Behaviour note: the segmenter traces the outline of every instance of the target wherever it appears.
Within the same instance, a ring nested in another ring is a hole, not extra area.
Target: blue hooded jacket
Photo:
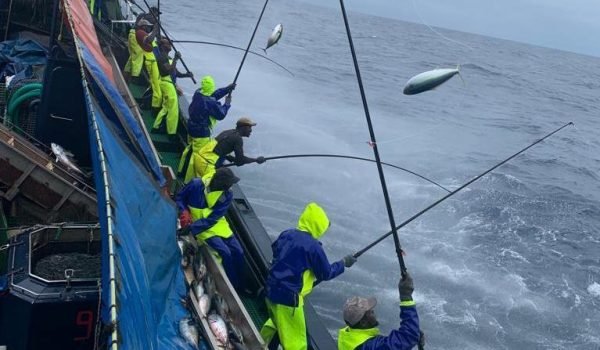
[[[323,236],[329,226],[329,221],[323,209],[315,203],[309,203],[300,217],[297,228],[284,231],[272,245],[273,259],[267,280],[267,298],[273,303],[294,307],[303,306],[303,297],[309,293],[314,285],[322,281],[331,280],[344,272],[344,264],[340,261],[330,264],[324,251],[318,239]]]
[[[218,100],[230,93],[233,89],[226,87],[215,90],[215,83],[213,77],[207,76],[201,80],[201,88],[195,92],[191,103],[188,110],[189,115],[188,126],[188,132],[191,137],[198,138],[210,137],[212,129],[217,120],[224,120],[230,107],[229,103],[222,105]]]

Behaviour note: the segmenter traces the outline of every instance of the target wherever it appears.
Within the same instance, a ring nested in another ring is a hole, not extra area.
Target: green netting
[[[242,296],[240,296],[241,299],[252,319],[254,323],[258,330],[260,330],[262,326],[266,321],[268,319],[268,315],[265,303],[263,298],[253,298]]]

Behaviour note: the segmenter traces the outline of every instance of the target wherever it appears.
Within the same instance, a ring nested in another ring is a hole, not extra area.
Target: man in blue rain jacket
[[[237,84],[231,84],[223,88],[216,89],[216,85],[214,79],[210,76],[204,76],[201,81],[200,88],[194,94],[188,109],[189,118],[187,127],[188,127],[189,144],[183,152],[179,166],[179,173],[183,175],[185,182],[189,181],[193,176],[192,172],[193,168],[193,159],[190,152],[198,152],[205,145],[209,142],[212,131],[217,121],[225,118],[231,105],[231,95],[229,95],[235,88]],[[218,101],[227,95],[224,104]]]
[[[266,297],[266,303],[269,310],[270,317],[261,330],[261,334],[268,344],[277,334],[283,348],[287,350],[296,350],[307,349],[306,327],[303,308],[304,302],[304,297],[310,293],[314,285],[322,281],[331,280],[344,272],[344,268],[352,266],[356,260],[351,254],[340,261],[330,264],[324,251],[318,239],[324,235],[330,224],[325,211],[315,203],[309,203],[300,217],[297,228],[284,231],[272,245],[273,257],[267,280]]]
[[[233,197],[230,187],[240,180],[227,168],[220,168],[212,176],[201,179],[195,178],[179,191],[175,199],[179,212],[179,217],[182,228],[189,226],[191,232],[201,244],[205,243],[218,253],[222,260],[222,264],[229,279],[235,289],[242,292],[242,275],[245,264],[244,252],[239,242],[233,233],[225,217]]]
[[[407,273],[399,282],[400,306],[400,314],[401,326],[397,329],[393,330],[386,336],[380,334],[374,310],[377,303],[375,298],[352,297],[347,300],[344,306],[343,315],[347,327],[340,329],[338,336],[338,350],[409,350],[419,343],[424,342],[419,326],[419,320],[412,294],[414,288],[411,276]]]

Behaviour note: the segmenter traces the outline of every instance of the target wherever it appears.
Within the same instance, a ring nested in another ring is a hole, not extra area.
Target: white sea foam
[[[588,286],[587,290],[592,296],[600,298],[600,283],[599,285],[596,281]]]

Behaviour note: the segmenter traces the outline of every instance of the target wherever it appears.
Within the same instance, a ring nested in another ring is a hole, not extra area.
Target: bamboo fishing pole
[[[362,100],[363,107],[369,131],[372,148],[374,153],[382,189],[386,206],[389,221],[394,239],[395,246],[402,276],[406,276],[406,266],[403,258],[401,245],[398,236],[395,223],[393,211],[391,204],[380,157],[373,127],[371,120],[368,106],[356,55],[351,34],[348,20],[343,0],[340,0],[340,4],[353,61]]]
[[[354,156],[343,155],[333,154],[292,154],[290,155],[285,155],[277,156],[265,157],[265,161],[270,160],[286,159],[295,158],[337,158],[358,160],[370,162],[377,162],[372,159]],[[447,192],[451,192],[450,190],[436,182],[422,175],[408,169],[392,164],[384,162],[381,162],[381,164],[403,171],[409,173],[422,179],[442,189]],[[222,166],[224,167],[230,167],[235,165],[235,163],[230,163],[228,164]]]
[[[244,54],[241,62],[236,73],[233,83],[234,84],[236,83],[244,63],[251,45],[255,36],[258,27],[261,21],[262,17],[264,13],[269,0],[265,0],[265,2],[262,9],[249,42]],[[228,94],[231,95],[231,92]]]
[[[438,200],[414,215],[399,225],[395,227],[396,231],[402,228],[434,207],[441,203],[447,199],[482,177],[504,164],[526,151],[530,148],[550,137],[564,128],[570,125],[574,125],[573,122],[569,122],[548,134],[542,138],[536,141],[487,170],[448,194]],[[353,254],[356,259],[389,236],[393,231],[386,233],[364,248]]]
[[[147,1],[148,0],[143,0],[144,3],[148,9],[148,13],[150,13],[153,17],[161,30],[164,34],[165,37],[169,42],[176,54],[178,51],[175,47],[172,40],[171,40],[162,26],[159,20],[155,14],[150,10],[150,7]],[[179,60],[182,64],[188,73],[192,73],[191,72],[185,63],[182,57],[180,56]],[[197,83],[193,75],[193,73],[190,78],[191,78],[194,84],[196,84]]]

